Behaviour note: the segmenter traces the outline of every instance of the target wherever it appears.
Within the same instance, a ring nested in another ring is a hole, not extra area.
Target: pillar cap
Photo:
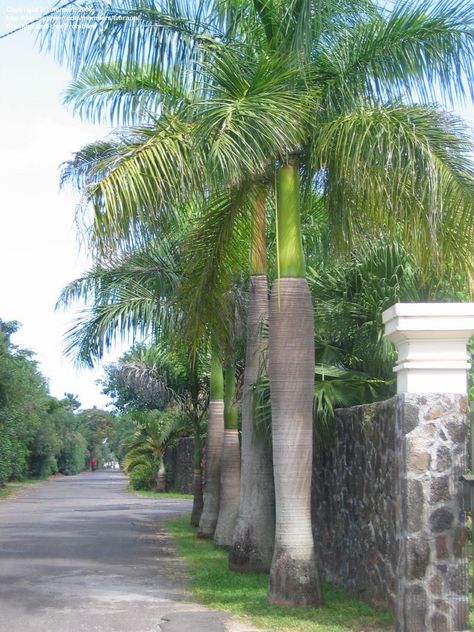
[[[396,344],[403,340],[435,337],[440,339],[467,338],[474,334],[474,303],[398,303],[383,312],[382,319],[385,326],[384,336]]]
[[[474,334],[474,303],[398,303],[383,312],[382,318],[385,326],[384,336],[395,344],[399,355],[397,364],[394,369],[397,374],[397,393],[439,393],[448,392],[465,394],[467,386],[467,372],[470,366],[467,350],[468,339]]]

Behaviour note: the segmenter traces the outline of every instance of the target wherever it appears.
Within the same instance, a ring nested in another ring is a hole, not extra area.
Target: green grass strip
[[[0,499],[4,499],[9,497],[15,494],[23,489],[24,487],[34,485],[47,479],[40,479],[36,478],[34,479],[26,479],[22,481],[18,481],[6,483],[4,486],[0,486]]]
[[[167,526],[177,543],[178,554],[186,560],[192,580],[190,587],[195,598],[201,603],[214,609],[225,610],[248,619],[258,628],[265,631],[296,632],[376,632],[389,629],[393,626],[393,618],[390,612],[376,609],[331,586],[324,585],[325,604],[324,608],[283,608],[266,603],[268,576],[260,573],[241,574],[230,571],[228,567],[228,553],[222,549],[216,549],[211,542],[197,538],[195,529],[189,526],[189,515],[169,521]]]
[[[141,496],[159,499],[168,499],[189,500],[193,500],[193,495],[174,491],[164,492],[153,491],[147,490],[135,490],[129,487],[129,491],[133,493]]]

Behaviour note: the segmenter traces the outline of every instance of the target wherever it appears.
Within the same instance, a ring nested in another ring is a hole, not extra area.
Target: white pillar
[[[397,393],[458,393],[465,394],[467,390],[467,372],[470,367],[467,345],[468,340],[474,333],[474,303],[398,303],[383,312],[383,322],[385,326],[385,337],[396,345],[399,357],[394,370],[397,374]]]

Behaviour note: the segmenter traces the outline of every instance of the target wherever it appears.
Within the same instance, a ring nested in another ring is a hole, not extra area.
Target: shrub
[[[157,464],[149,462],[144,462],[135,466],[129,473],[131,488],[135,490],[151,490],[156,486]]]

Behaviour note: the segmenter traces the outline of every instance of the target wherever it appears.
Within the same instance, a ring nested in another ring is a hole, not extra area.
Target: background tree
[[[33,352],[18,347],[12,343],[11,338],[19,326],[16,322],[6,323],[0,320],[0,484],[29,476],[44,477],[59,471],[64,474],[75,474],[85,469],[88,452],[88,434],[77,411],[80,402],[68,393],[63,400],[58,400],[49,394],[47,382],[38,370]],[[98,437],[89,443],[89,450],[102,447],[101,441]],[[110,422],[109,431],[113,431],[113,421],[107,413],[101,411],[100,415],[107,416]]]
[[[151,410],[129,413],[135,427],[133,433],[124,439],[127,449],[123,462],[123,468],[130,476],[131,486],[135,489],[155,489],[162,492],[167,490],[166,472],[164,458],[166,450],[174,444],[182,431],[185,422],[178,412],[170,409],[166,411]]]

